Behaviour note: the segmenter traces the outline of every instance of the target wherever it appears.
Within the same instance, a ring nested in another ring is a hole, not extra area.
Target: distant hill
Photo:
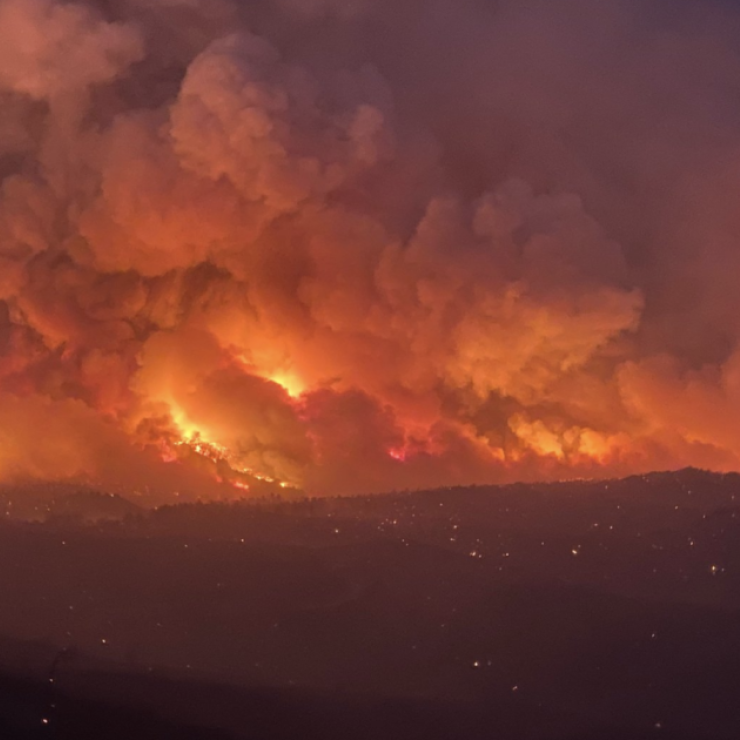
[[[35,521],[42,522],[62,518],[85,523],[120,520],[135,516],[147,517],[147,511],[159,511],[153,518],[175,520],[179,511],[188,516],[195,508],[201,516],[209,516],[218,510],[234,513],[235,507],[246,507],[253,511],[269,512],[304,517],[345,514],[356,518],[411,507],[422,508],[429,513],[431,506],[481,506],[483,515],[492,515],[497,505],[515,501],[518,508],[525,508],[547,499],[554,503],[585,497],[598,497],[601,501],[626,498],[632,506],[647,506],[672,502],[676,505],[694,507],[719,507],[740,501],[740,473],[719,473],[687,468],[679,471],[656,472],[619,479],[589,480],[570,480],[551,482],[464,486],[352,496],[301,498],[272,495],[266,498],[248,497],[227,500],[173,503],[151,509],[134,502],[138,495],[107,491],[90,485],[65,482],[38,482],[0,486],[0,513],[8,520]]]
[[[46,522],[61,519],[66,519],[80,523],[95,523],[103,521],[117,521],[141,511],[140,507],[125,497],[115,493],[105,492],[89,486],[67,483],[54,483],[50,482],[19,485],[0,485],[0,515],[8,521]]]

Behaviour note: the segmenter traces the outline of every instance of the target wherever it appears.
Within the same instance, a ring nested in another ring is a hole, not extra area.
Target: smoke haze
[[[690,465],[726,470],[740,466],[740,207],[740,76],[739,9],[722,2],[410,0],[261,0],[0,0],[0,481],[74,479],[221,495],[264,483],[302,488],[312,493],[364,492],[403,487],[615,474]]]

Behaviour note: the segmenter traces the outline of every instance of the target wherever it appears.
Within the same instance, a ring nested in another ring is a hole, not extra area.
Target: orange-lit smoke
[[[81,479],[213,496],[301,488],[313,493],[353,492],[462,483],[608,474],[691,464],[726,469],[739,465],[740,357],[738,300],[740,140],[735,128],[740,54],[719,4],[697,19],[680,2],[645,10],[637,1],[567,2],[321,2],[209,0],[0,0],[0,480]]]

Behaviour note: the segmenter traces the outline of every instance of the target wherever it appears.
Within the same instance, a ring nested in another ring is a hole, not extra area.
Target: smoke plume
[[[0,481],[71,479],[217,496],[294,487],[318,494],[478,482],[604,475],[689,465],[726,469],[740,466],[740,295],[735,284],[740,270],[739,10],[723,2],[478,0],[311,0],[0,0]]]

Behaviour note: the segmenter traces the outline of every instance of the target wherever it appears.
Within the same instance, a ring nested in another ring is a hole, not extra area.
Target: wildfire
[[[299,398],[306,390],[306,386],[294,371],[287,370],[285,371],[279,371],[266,375],[267,379],[281,386],[288,394],[293,399]]]
[[[270,362],[266,363],[268,370],[252,361],[243,353],[236,353],[233,359],[242,367],[244,371],[265,379],[280,386],[293,400],[302,396],[307,390],[307,385],[290,363],[284,363],[276,366]]]
[[[385,3],[361,3],[395,30],[387,42],[345,56],[344,34],[318,48],[285,49],[285,3],[257,3],[261,9],[216,21],[207,3],[188,2],[188,18],[172,0],[152,14],[142,2],[108,2],[0,0],[0,82],[3,98],[0,205],[0,477],[134,479],[176,489],[192,469],[241,491],[295,486],[320,495],[479,482],[636,472],[658,464],[732,469],[740,465],[740,331],[723,319],[734,315],[735,206],[730,197],[735,146],[703,112],[733,95],[721,53],[701,62],[717,88],[676,94],[675,73],[703,44],[644,46],[647,85],[632,86],[626,68],[570,69],[565,72],[556,42],[532,54],[528,44],[539,34],[500,33],[503,47],[455,49],[466,58],[454,66],[429,57],[429,75],[410,90],[415,55],[402,53],[420,34],[414,15],[383,18]],[[695,135],[696,156],[685,157],[683,136],[662,140],[648,177],[643,150],[656,130],[682,131],[681,107]],[[605,89],[627,95],[635,135],[623,136],[619,117],[602,115]],[[549,10],[521,17],[521,29],[549,27]],[[176,65],[155,46],[170,33],[179,39]],[[584,115],[558,116],[562,109],[592,112],[599,124],[583,139]],[[609,163],[618,159],[630,188],[615,187]],[[651,89],[666,89],[670,105],[639,98]],[[502,66],[500,80],[463,71]],[[681,300],[688,284],[691,296],[690,326]],[[312,2],[320,16],[338,2]],[[581,23],[557,25],[579,37]],[[615,30],[607,23],[604,39],[609,49]],[[551,89],[563,90],[564,100],[553,103]],[[569,84],[580,71],[588,85]]]
[[[181,438],[171,445],[164,445],[162,449],[161,458],[165,463],[172,463],[192,455],[196,456],[213,464],[215,468],[214,478],[235,488],[246,491],[251,491],[253,482],[272,485],[285,489],[291,487],[288,483],[252,469],[239,462],[238,456],[222,445],[207,439],[201,431],[193,431],[193,425],[185,424]]]

